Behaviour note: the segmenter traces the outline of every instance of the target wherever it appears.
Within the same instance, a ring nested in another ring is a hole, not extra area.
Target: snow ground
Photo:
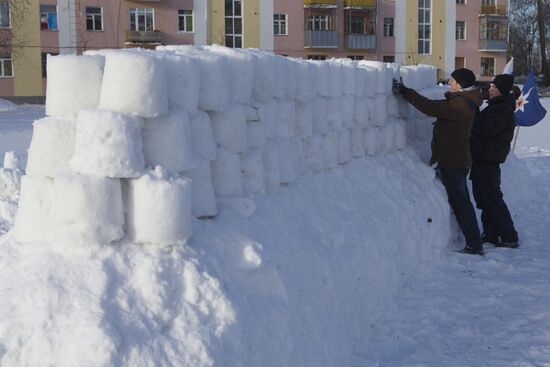
[[[515,151],[520,160],[511,157],[503,169],[503,188],[520,234],[521,249],[496,249],[486,246],[487,255],[483,257],[455,254],[450,247],[431,266],[426,268],[404,287],[389,316],[382,321],[373,324],[371,330],[365,330],[362,342],[356,343],[353,367],[388,366],[550,366],[550,312],[547,306],[550,302],[550,274],[547,269],[550,259],[548,218],[550,214],[550,115],[544,121],[533,127],[521,129]],[[17,152],[23,164],[32,133],[32,121],[44,115],[43,106],[24,106],[16,110],[0,112],[0,154],[13,150]],[[517,186],[514,175],[526,175],[525,166],[530,170],[529,185]],[[550,112],[550,99],[542,101]]]

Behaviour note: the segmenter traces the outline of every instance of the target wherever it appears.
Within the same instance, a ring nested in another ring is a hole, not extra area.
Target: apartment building
[[[455,67],[466,67],[472,70],[479,80],[489,80],[502,71],[507,62],[506,57],[508,41],[508,0],[456,0],[456,44]]]
[[[17,37],[16,47],[0,49],[0,96],[39,96],[45,94],[47,54],[78,54],[91,49],[135,47],[153,48],[162,44],[189,44],[202,45],[215,43],[233,47],[250,47],[273,51],[282,55],[313,59],[340,57],[396,62],[408,65],[423,63],[435,65],[440,69],[439,77],[446,78],[455,67],[469,67],[481,79],[489,79],[501,70],[506,61],[508,19],[507,14],[508,0],[25,0],[31,5],[18,15],[15,9],[10,10],[6,0],[0,0],[0,35],[5,31]]]
[[[405,65],[424,63],[435,65],[440,69],[439,78],[448,78],[450,74],[455,68],[464,67],[471,69],[479,80],[489,80],[502,71],[506,63],[506,59],[508,31],[508,0],[396,0],[396,61],[400,62]]]
[[[348,57],[354,59],[367,59],[393,61],[394,51],[394,24],[395,0],[274,0],[274,49],[276,53],[296,57],[315,59],[324,59],[334,57]]]

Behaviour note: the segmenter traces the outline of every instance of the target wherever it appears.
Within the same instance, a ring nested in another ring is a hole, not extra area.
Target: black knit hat
[[[502,74],[495,76],[491,83],[495,85],[498,89],[502,95],[508,95],[510,92],[513,86],[514,78],[512,75],[506,74]]]
[[[459,83],[462,88],[468,88],[474,85],[474,84],[476,80],[474,73],[470,70],[465,68],[459,68],[452,72],[451,75],[454,80]]]

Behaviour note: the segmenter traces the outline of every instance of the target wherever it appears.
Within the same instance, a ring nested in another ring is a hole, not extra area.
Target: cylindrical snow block
[[[243,184],[246,192],[255,193],[264,193],[266,189],[266,185],[264,173],[264,168],[263,155],[261,150],[255,149],[247,152],[242,155]]]
[[[314,132],[320,134],[324,134],[328,133],[329,129],[328,120],[328,99],[323,97],[319,97],[315,99],[314,108],[314,115],[313,128]]]
[[[351,153],[354,158],[361,158],[365,156],[364,133],[362,126],[354,126],[351,130],[350,139],[351,149]]]
[[[135,179],[128,180],[127,206],[128,234],[130,239],[136,243],[166,245],[183,245],[187,243],[192,234],[192,197],[191,180],[184,178],[170,178],[158,169]]]
[[[368,98],[355,98],[354,111],[354,124],[360,126],[365,127],[369,126],[369,118],[368,102]]]
[[[317,92],[318,96],[329,97],[332,95],[330,83],[330,67],[328,62],[324,61],[311,61],[316,67],[316,77],[315,79]]]
[[[145,122],[142,136],[143,140],[143,150],[146,166],[153,168],[158,165],[174,173],[192,169],[198,163],[193,150],[191,142],[188,114],[182,111],[175,111],[169,114],[146,120]]]
[[[405,123],[406,125],[407,121],[400,119],[396,119],[395,122],[395,145],[396,149],[401,150],[406,148],[407,146],[407,133]]]
[[[327,116],[328,124],[331,129],[336,132],[340,131],[343,127],[343,122],[342,99],[339,97],[333,97],[328,99],[328,111]]]
[[[314,84],[312,81],[315,76],[315,66],[310,62],[301,60],[297,60],[298,65],[298,76],[297,95],[297,99],[302,102],[312,101],[311,100],[316,97],[316,89]]]
[[[371,127],[366,130],[364,136],[364,141],[366,153],[370,156],[373,156],[378,153],[379,149],[380,141],[380,129],[377,127]]]
[[[299,69],[298,71],[299,66],[298,62],[291,58],[286,58],[286,67],[285,71],[286,77],[286,98],[292,100],[297,99],[298,93]]]
[[[192,212],[194,216],[199,218],[204,217],[214,217],[217,213],[217,207],[213,184],[212,181],[212,175],[210,162],[205,160],[199,160],[198,165],[192,170],[184,172],[183,175],[191,179],[192,185]]]
[[[38,177],[25,175],[21,177],[21,184],[18,207],[13,230],[15,240],[19,242],[26,243],[34,242],[44,238],[51,229],[51,207],[53,200],[53,179],[45,177]]]
[[[168,98],[166,66],[161,60],[136,53],[123,52],[109,53],[106,57],[105,67],[99,107],[104,110],[114,111],[142,117],[153,117],[165,114],[168,110]]]
[[[342,65],[342,93],[351,96],[355,96],[356,80],[356,67],[353,61],[348,59],[337,59]]]
[[[268,102],[273,98],[274,94],[276,75],[274,71],[275,69],[275,58],[270,54],[263,52],[255,52],[256,59],[255,74],[253,90],[253,98],[258,101],[263,102]]]
[[[390,152],[394,150],[395,148],[395,125],[393,121],[389,121],[381,130],[381,140],[383,148],[381,151],[386,152]]]
[[[247,129],[247,141],[249,149],[262,149],[265,143],[266,137],[264,125],[261,121],[248,121],[246,125]]]
[[[277,116],[277,136],[283,138],[290,138],[295,136],[295,106],[293,101],[285,100],[279,100],[277,106],[278,113]]]
[[[75,152],[70,162],[71,168],[76,172],[89,175],[105,177],[120,178],[136,177],[141,175],[145,166],[141,133],[144,120],[140,118],[113,112],[94,110],[81,110],[78,116],[76,132]]]
[[[366,91],[368,87],[366,84],[367,84],[367,70],[356,65],[355,66],[355,96],[358,98],[364,98],[366,95]]]
[[[379,94],[381,95],[377,95],[374,101],[374,107],[373,124],[377,126],[383,126],[386,120],[387,115],[386,112],[386,97],[387,96]]]
[[[376,81],[376,85],[375,89],[377,94],[384,94],[387,92],[386,88],[387,78],[386,74],[387,72],[387,68],[385,63],[378,61],[367,60],[363,60],[358,63],[361,65],[365,65],[375,69],[377,74]]]
[[[325,135],[323,143],[324,161],[324,168],[327,169],[335,168],[338,164],[338,134],[335,132],[330,132]]]
[[[329,66],[329,80],[330,86],[329,91],[331,97],[339,97],[343,94],[342,89],[343,69],[341,63],[331,60],[327,62]]]
[[[341,103],[342,121],[345,128],[351,128],[354,124],[355,101],[355,98],[351,95],[345,95],[340,98]]]
[[[200,79],[201,77],[199,92],[199,109],[205,111],[225,111],[230,105],[229,87],[230,77],[228,73],[229,66],[228,65],[227,57],[223,55],[211,53],[202,52],[192,55],[198,60],[200,67]]]
[[[367,97],[374,98],[378,93],[379,85],[378,80],[379,74],[376,68],[371,67],[366,65],[362,62],[359,62],[358,66],[365,70],[365,96]],[[384,92],[379,92],[382,93]]]
[[[267,102],[258,104],[258,113],[260,120],[263,124],[266,138],[274,138],[278,135],[277,116],[277,111],[278,105],[277,101],[274,99]]]
[[[165,63],[168,77],[167,80],[168,98],[170,109],[177,109],[185,111],[192,115],[196,114],[198,109],[200,86],[200,68],[199,64],[195,58],[185,55],[180,55],[166,52],[162,54]]]
[[[351,158],[351,149],[350,134],[348,129],[342,129],[338,134],[338,163],[341,164],[347,163]]]
[[[274,64],[276,76],[275,81],[273,94],[276,99],[282,99],[286,98],[286,87],[288,75],[287,77],[286,72],[286,57],[278,55],[273,55],[274,60]]]
[[[47,117],[33,122],[33,133],[31,142],[28,153],[26,171],[27,175],[54,177],[61,173],[70,169],[69,162],[75,151],[75,138],[76,124],[74,120],[51,117]]]
[[[209,162],[217,158],[217,147],[210,118],[206,112],[199,111],[190,121],[191,129],[191,139],[193,150],[198,157]]]
[[[386,114],[393,117],[399,117],[400,115],[399,98],[402,98],[391,94],[387,96],[386,97]]]
[[[298,134],[301,138],[309,137],[313,135],[314,105],[312,102],[302,102],[298,101],[295,105],[296,117],[296,123]]]
[[[86,176],[75,174],[67,174],[56,178],[54,182],[54,192],[52,208],[53,231],[49,233],[51,240],[59,243],[71,245],[108,244],[124,237],[124,213],[120,180],[100,177]]]
[[[238,154],[246,151],[248,147],[247,142],[247,129],[246,114],[244,108],[238,104],[225,111],[221,112],[211,112],[210,114],[214,135],[216,142],[224,148],[233,153]]]
[[[241,161],[239,155],[230,152],[223,148],[218,148],[218,158],[211,162],[212,174],[212,178],[215,194],[219,196],[243,196],[244,192]]]
[[[268,193],[274,193],[279,191],[281,182],[280,170],[279,155],[279,150],[277,144],[271,141],[267,141],[263,151],[264,173],[265,177],[266,189]]]
[[[287,184],[295,181],[298,176],[298,171],[296,155],[295,140],[288,138],[280,138],[277,142],[279,153],[280,175],[280,180],[282,184]]]
[[[312,137],[305,140],[304,148],[305,152],[305,158],[310,168],[313,173],[319,173],[323,171],[325,166],[324,161],[324,140],[322,135],[315,133]]]
[[[97,108],[99,103],[103,77],[103,73],[105,61],[103,57],[99,56],[58,55],[58,56],[47,55],[47,67],[48,81],[46,91],[46,115],[53,116],[76,115],[80,109],[88,109]]]
[[[210,52],[227,56],[228,69],[230,73],[229,84],[229,96],[233,103],[238,103],[243,104],[249,102],[251,99],[255,75],[254,71],[256,63],[256,58],[253,54],[236,49],[234,49],[217,45],[213,45],[205,48]]]

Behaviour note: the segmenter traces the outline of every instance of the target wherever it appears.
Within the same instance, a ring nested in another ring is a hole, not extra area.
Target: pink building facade
[[[457,0],[456,11],[456,44],[455,67],[465,67],[471,69],[479,80],[490,80],[496,75],[501,73],[506,63],[508,27],[508,0]]]
[[[390,0],[274,0],[274,51],[279,54],[302,58],[319,59],[348,57],[355,59],[383,60],[384,56],[391,57],[394,53],[393,22],[395,11],[395,2]],[[384,18],[391,18],[391,35],[384,36]]]

